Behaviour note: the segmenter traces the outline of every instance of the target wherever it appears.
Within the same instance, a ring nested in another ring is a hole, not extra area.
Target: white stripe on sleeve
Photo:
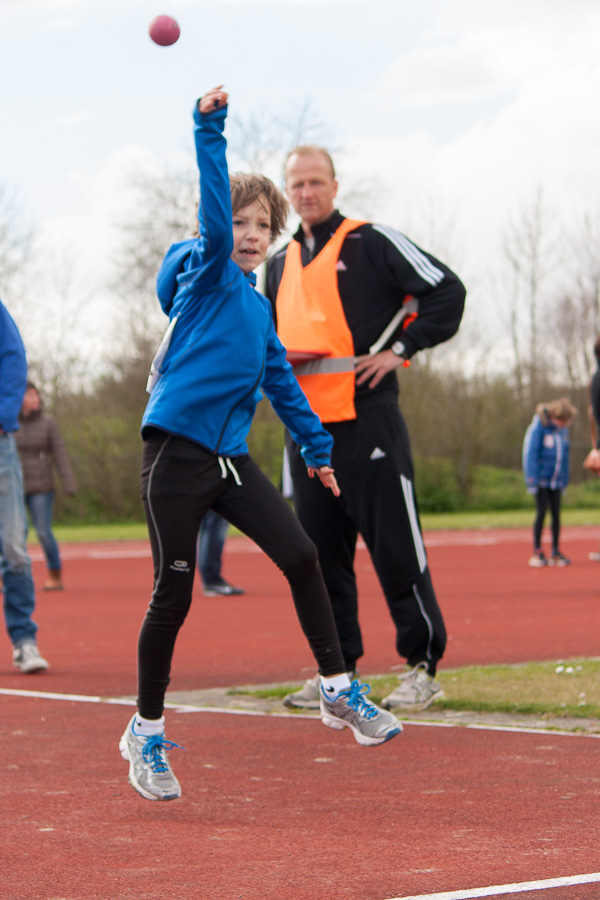
[[[377,225],[373,225],[373,228],[387,238],[406,259],[423,279],[434,286],[440,283],[444,277],[444,272],[437,267],[404,235],[400,232],[387,226]]]

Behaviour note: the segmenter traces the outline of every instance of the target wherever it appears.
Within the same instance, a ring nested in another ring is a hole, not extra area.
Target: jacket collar
[[[327,219],[313,226],[311,230],[315,239],[316,246],[320,248],[325,245],[330,238],[337,229],[345,217],[336,209]],[[293,236],[294,239],[301,244],[305,244],[305,236],[301,224]]]

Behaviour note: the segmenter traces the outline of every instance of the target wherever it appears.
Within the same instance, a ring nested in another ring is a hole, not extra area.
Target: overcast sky
[[[340,177],[371,176],[383,180],[386,189],[370,214],[411,234],[423,204],[436,206],[453,222],[463,277],[482,281],[482,261],[496,255],[507,220],[532,200],[539,185],[555,214],[567,222],[599,208],[600,86],[600,2],[596,0],[505,0],[500,4],[471,0],[234,0],[0,0],[0,182],[14,191],[44,234],[67,234],[83,254],[101,246],[108,222],[118,205],[121,172],[133,159],[139,166],[173,162],[191,149],[191,110],[196,96],[220,81],[230,91],[231,111],[243,115],[268,110],[289,113],[307,101],[316,116],[326,124],[330,145],[340,151]],[[174,15],[182,28],[179,42],[168,49],[153,45],[146,32],[151,19],[159,13]]]

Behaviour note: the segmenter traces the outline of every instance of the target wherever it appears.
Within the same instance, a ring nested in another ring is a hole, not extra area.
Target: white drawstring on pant
[[[235,481],[238,486],[242,486],[242,483],[238,473],[230,458],[226,457],[218,456],[219,466],[220,464],[222,475],[222,479],[227,479],[228,475],[228,469],[233,475]]]

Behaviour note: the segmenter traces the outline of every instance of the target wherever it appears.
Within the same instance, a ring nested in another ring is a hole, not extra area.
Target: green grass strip
[[[579,659],[549,662],[536,662],[517,665],[471,666],[459,669],[441,670],[436,677],[444,691],[444,698],[435,702],[435,710],[446,710],[529,715],[539,717],[600,719],[600,659]],[[370,697],[377,704],[397,685],[397,675],[367,677],[371,690]],[[278,685],[270,688],[230,692],[249,695],[262,699],[281,699],[292,690],[296,689],[296,685]]]

